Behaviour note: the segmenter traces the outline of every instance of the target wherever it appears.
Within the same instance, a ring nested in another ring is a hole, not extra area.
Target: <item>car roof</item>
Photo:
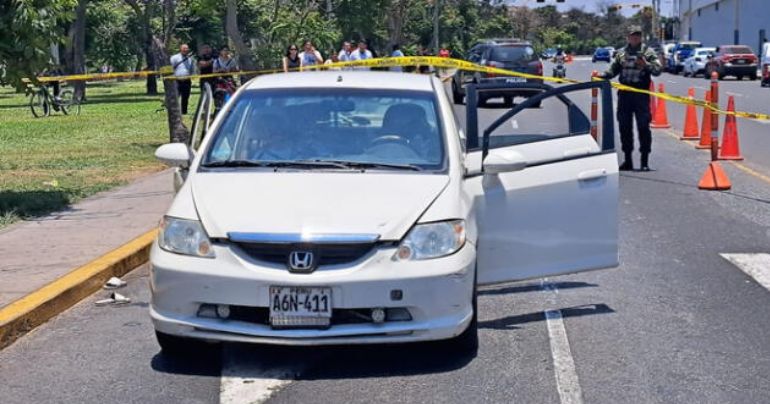
[[[398,90],[405,90],[433,92],[434,88],[431,82],[431,76],[418,74],[407,74],[399,72],[359,71],[313,71],[311,72],[303,72],[281,73],[258,76],[247,83],[246,90],[269,89],[312,88],[344,88]]]

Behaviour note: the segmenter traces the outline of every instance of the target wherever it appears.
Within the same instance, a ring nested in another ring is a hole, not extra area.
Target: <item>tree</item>
[[[124,0],[127,5],[133,10],[140,24],[140,35],[142,46],[142,50],[144,54],[146,63],[146,69],[152,71],[157,71],[162,62],[156,59],[157,54],[153,50],[155,39],[152,23],[153,18],[158,14],[158,4],[154,1]],[[148,75],[146,85],[147,94],[153,95],[158,93],[157,84],[157,77],[154,75]]]
[[[21,81],[23,77],[33,76],[52,66],[51,53],[51,45],[56,46],[64,41],[60,29],[60,25],[72,19],[72,10],[75,4],[75,0],[5,0],[0,3],[0,30],[3,34],[3,38],[0,42],[0,65],[5,66],[5,77],[0,80],[13,85],[19,90],[23,89]]]
[[[238,22],[237,7],[235,0],[226,0],[226,31],[237,52],[239,64],[242,70],[248,70],[253,71],[256,67],[253,61],[251,50],[246,45],[241,34]]]
[[[89,0],[79,0],[75,12],[75,18],[69,29],[68,39],[66,49],[66,59],[67,73],[72,74],[82,74],[86,73],[85,47],[86,23],[86,8]],[[77,100],[85,100],[85,81],[74,81],[74,98]]]

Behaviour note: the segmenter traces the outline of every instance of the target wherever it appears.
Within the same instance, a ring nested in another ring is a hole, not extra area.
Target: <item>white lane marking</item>
[[[582,393],[577,374],[561,312],[560,310],[546,310],[545,315],[554,367],[556,382],[561,404],[582,404]],[[541,282],[543,289],[547,292],[552,292],[558,295],[558,289],[553,284]],[[556,301],[552,296],[551,301]]]
[[[268,364],[255,364],[243,359],[243,355],[231,351],[230,346],[223,346],[220,392],[220,404],[263,403],[273,395],[293,381],[296,370],[288,368],[275,367]]]
[[[732,263],[755,280],[761,285],[770,291],[770,254],[763,253],[747,254],[732,254],[722,253],[721,256]]]

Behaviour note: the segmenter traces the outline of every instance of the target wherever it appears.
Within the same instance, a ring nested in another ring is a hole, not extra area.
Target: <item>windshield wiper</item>
[[[409,164],[386,163],[376,162],[363,162],[357,161],[335,160],[313,160],[317,162],[330,163],[341,165],[345,167],[356,169],[376,168],[397,169],[401,170],[422,171],[423,169],[417,165]]]
[[[313,168],[328,168],[351,169],[348,165],[330,161],[312,160],[277,160],[273,161],[265,160],[227,160],[223,161],[217,161],[201,165],[206,168],[223,167],[264,167],[275,168],[290,167]]]

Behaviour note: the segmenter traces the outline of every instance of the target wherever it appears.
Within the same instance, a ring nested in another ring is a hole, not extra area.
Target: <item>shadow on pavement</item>
[[[35,216],[65,209],[70,203],[71,199],[69,193],[57,190],[35,190],[33,191],[0,191],[0,216],[13,213],[23,217]]]
[[[504,330],[518,329],[517,325],[545,320],[545,316],[544,312],[536,312],[505,317],[497,319],[485,321],[479,321],[479,328],[489,329]],[[607,314],[616,312],[605,304],[591,304],[559,309],[563,318],[586,316],[586,315]]]
[[[659,183],[673,185],[683,187],[691,189],[697,189],[697,185],[693,183],[686,183],[647,177],[643,176],[632,175],[626,174],[621,174],[621,177],[635,179],[639,180]],[[739,198],[749,200],[766,204],[770,204],[770,200],[759,198],[752,196],[738,193],[731,191],[715,191],[722,194],[729,195]],[[714,191],[708,191],[711,192],[716,192]]]
[[[203,376],[219,377],[221,372],[221,359],[220,350],[216,348],[211,348],[191,356],[182,358],[165,355],[159,352],[153,356],[150,365],[153,370],[163,373]]]
[[[539,283],[530,283],[528,284],[520,285],[479,290],[478,293],[479,296],[490,295],[498,295],[514,293],[539,292],[544,292],[543,286]],[[597,284],[582,282],[574,282],[566,281],[564,282],[560,282],[548,283],[553,286],[553,288],[561,290],[565,289],[569,289],[591,287],[598,287]]]

